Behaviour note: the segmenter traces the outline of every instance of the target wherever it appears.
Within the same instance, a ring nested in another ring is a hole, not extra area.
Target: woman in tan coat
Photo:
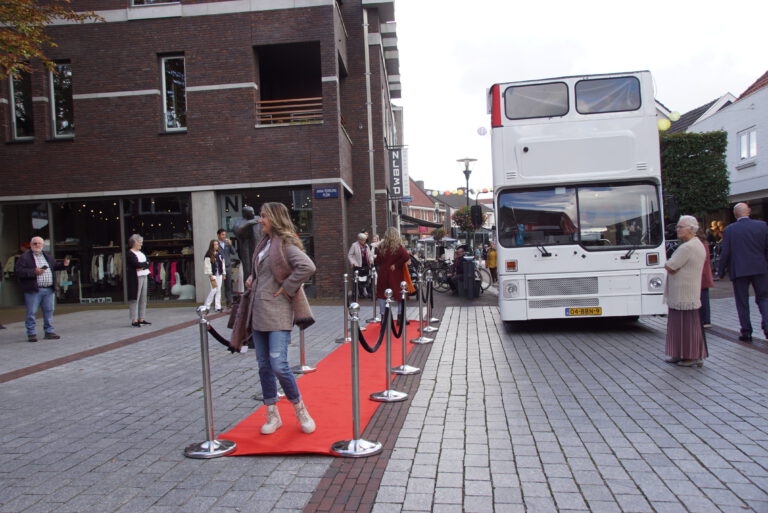
[[[315,266],[304,251],[286,207],[281,203],[266,203],[262,206],[260,214],[263,237],[254,251],[251,274],[244,285],[251,289],[249,323],[259,367],[260,381],[267,410],[268,419],[261,429],[261,434],[270,434],[283,425],[277,407],[277,380],[281,385],[289,401],[293,404],[303,432],[312,433],[316,427],[303,402],[294,376],[288,364],[287,351],[293,324],[302,322],[295,313],[309,311],[301,284],[315,273]]]
[[[700,314],[701,303],[700,299],[702,271],[705,262],[707,250],[696,235],[699,227],[698,222],[694,216],[681,216],[676,225],[677,237],[682,242],[664,266],[668,273],[665,292],[665,301],[669,306],[666,345],[667,362],[685,366],[694,366],[701,367],[707,355],[707,350],[703,332]]]

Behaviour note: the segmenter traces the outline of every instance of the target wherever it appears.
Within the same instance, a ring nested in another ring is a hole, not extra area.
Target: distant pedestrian
[[[727,270],[731,280],[740,324],[740,341],[752,343],[752,328],[749,311],[749,289],[750,283],[755,290],[755,301],[761,314],[763,334],[768,338],[768,227],[765,222],[750,219],[751,208],[745,203],[739,203],[732,209],[737,220],[725,228],[717,274],[722,277]]]
[[[486,265],[492,277],[492,282],[496,283],[498,279],[497,270],[497,254],[496,245],[493,241],[489,246],[488,253],[487,251]]]
[[[218,313],[222,310],[221,300],[222,282],[227,271],[223,257],[219,250],[219,244],[218,240],[211,240],[204,261],[204,274],[209,277],[211,289],[203,305],[209,308],[213,305]]]
[[[127,286],[129,310],[132,327],[140,327],[143,325],[149,325],[152,323],[145,320],[145,316],[147,301],[149,266],[148,260],[145,254],[141,251],[144,238],[138,234],[132,234],[128,241],[129,250],[126,253],[126,282]]]
[[[668,273],[664,298],[669,308],[668,313],[666,345],[665,351],[668,357],[667,362],[685,366],[703,366],[703,361],[708,355],[702,327],[700,310],[701,306],[701,284],[702,270],[706,257],[706,249],[696,234],[698,227],[698,222],[694,216],[680,216],[676,226],[677,238],[682,242],[664,266]]]
[[[375,263],[378,268],[376,297],[379,308],[383,313],[386,299],[385,293],[386,289],[391,289],[393,293],[392,299],[399,303],[402,299],[401,284],[404,280],[404,268],[410,259],[410,255],[403,245],[399,231],[395,227],[390,227],[386,231],[384,236],[378,247]]]
[[[372,251],[366,242],[368,236],[362,232],[357,235],[357,241],[351,245],[348,251],[348,261],[352,267],[353,273],[357,270],[359,278],[366,278],[365,282],[358,282],[356,285],[359,297],[370,297],[370,292],[367,286],[367,279],[374,261],[374,256]]]
[[[28,342],[37,342],[36,327],[36,316],[38,309],[42,307],[45,338],[55,340],[61,337],[54,332],[53,322],[55,286],[55,275],[52,271],[65,270],[69,265],[69,258],[64,258],[63,263],[59,263],[49,254],[43,251],[44,241],[40,236],[31,238],[30,245],[31,249],[21,255],[17,260],[15,266],[15,272],[24,295],[26,308],[25,324]]]
[[[233,290],[232,275],[233,265],[237,260],[238,255],[233,246],[231,241],[227,236],[226,230],[222,228],[217,231],[217,237],[219,248],[219,252],[222,256],[225,267],[227,271],[222,280],[222,286],[223,302],[224,306],[228,308],[232,306],[233,296]]]

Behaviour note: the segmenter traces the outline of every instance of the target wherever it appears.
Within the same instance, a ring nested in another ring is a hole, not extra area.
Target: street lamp
[[[471,171],[469,167],[470,162],[476,161],[478,159],[470,158],[464,158],[462,159],[457,159],[457,162],[462,162],[465,164],[465,168],[463,172],[466,178],[466,187],[465,191],[466,201],[466,206],[469,207],[469,188],[468,184]]]

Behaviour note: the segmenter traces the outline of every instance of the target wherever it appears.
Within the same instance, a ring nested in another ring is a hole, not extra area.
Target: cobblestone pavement
[[[388,442],[383,455],[354,461],[319,456],[243,457],[193,460],[183,457],[183,447],[204,439],[198,326],[193,309],[150,309],[152,325],[146,331],[127,327],[125,310],[98,310],[55,316],[60,341],[25,342],[23,323],[13,323],[0,333],[0,512],[153,513],[347,511],[549,511],[768,512],[768,402],[765,385],[768,361],[764,343],[750,346],[734,342],[735,309],[731,298],[713,300],[715,331],[708,338],[711,356],[702,369],[680,368],[663,363],[664,318],[652,318],[633,324],[603,322],[533,323],[508,330],[498,319],[490,297],[463,307],[464,302],[437,296],[444,320],[433,344],[418,347],[423,369],[409,402],[382,406],[366,433]],[[214,415],[217,433],[232,427],[261,404],[252,398],[259,390],[254,353],[232,355],[211,340]],[[315,306],[318,323],[307,332],[307,360],[314,363],[335,349],[341,332],[341,307]],[[351,501],[349,510],[342,501],[312,502],[341,467],[369,469],[345,474],[333,484],[345,499],[366,486],[368,501]],[[215,328],[226,333],[224,316],[212,320]],[[298,361],[298,343],[290,349],[291,361]]]

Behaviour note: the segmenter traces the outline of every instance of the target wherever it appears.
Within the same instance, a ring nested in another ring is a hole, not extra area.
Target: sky
[[[478,159],[471,164],[470,189],[492,188],[490,133],[490,117],[487,113],[486,90],[495,83],[563,76],[649,70],[654,78],[657,99],[671,110],[683,114],[729,92],[738,96],[768,69],[764,20],[768,19],[768,0],[742,0],[733,4],[708,0],[646,0],[641,2],[590,0],[551,0],[547,1],[501,0],[395,0],[402,99],[392,100],[404,110],[404,141],[408,148],[408,167],[411,178],[425,181],[425,189],[454,190],[465,185],[464,164],[456,161],[466,157]],[[480,135],[480,127],[486,128],[486,135]]]

